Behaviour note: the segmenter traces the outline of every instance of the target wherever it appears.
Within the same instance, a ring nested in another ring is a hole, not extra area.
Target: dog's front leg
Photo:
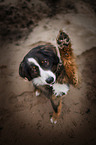
[[[52,106],[54,111],[52,116],[50,120],[52,124],[53,123],[56,124],[59,117],[61,113],[62,103],[62,98],[60,96],[60,99],[57,106],[56,104],[55,106],[53,99],[53,95],[51,99],[50,98]]]

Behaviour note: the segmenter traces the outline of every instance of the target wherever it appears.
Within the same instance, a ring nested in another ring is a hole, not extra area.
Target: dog
[[[42,93],[47,97],[50,99],[53,109],[53,114],[50,120],[51,122],[56,124],[61,112],[62,104],[62,97],[68,93],[69,89],[70,86],[68,85],[73,84],[75,87],[78,83],[78,77],[77,70],[77,66],[75,62],[75,59],[71,45],[71,41],[68,35],[62,30],[60,30],[58,35],[57,37],[57,41],[59,53],[61,55],[57,55],[57,51],[55,46],[50,43],[45,42],[47,43],[40,45],[38,45],[30,50],[26,56],[25,56],[20,64],[19,69],[19,75],[23,78],[29,80],[27,81],[32,81],[33,84],[35,89],[36,95],[37,96],[38,96]],[[55,100],[58,100],[56,105]]]

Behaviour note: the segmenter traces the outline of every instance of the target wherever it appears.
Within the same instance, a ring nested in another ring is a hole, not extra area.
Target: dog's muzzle
[[[53,83],[52,84],[54,83],[54,78],[52,77],[50,77],[46,79],[46,82],[49,84]]]

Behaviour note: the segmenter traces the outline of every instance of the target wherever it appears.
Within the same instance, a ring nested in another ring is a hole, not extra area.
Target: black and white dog
[[[37,97],[41,92],[43,93],[50,99],[52,106],[54,110],[51,120],[52,123],[56,123],[57,121],[58,116],[60,115],[61,109],[61,103],[62,105],[61,98],[59,101],[57,106],[54,102],[55,99],[59,97],[60,98],[68,92],[69,88],[69,82],[65,80],[69,80],[67,79],[66,79],[68,75],[65,73],[68,72],[66,66],[65,67],[61,60],[57,55],[56,47],[49,43],[44,44],[46,45],[39,45],[36,47],[31,49],[28,53],[24,58],[20,65],[19,69],[19,73],[22,78],[26,79],[26,78],[33,83],[34,87],[35,87],[36,95]],[[64,36],[65,38],[65,33]],[[64,41],[63,44],[64,46]],[[66,53],[65,56],[66,58]],[[68,58],[67,56],[67,58],[66,61]],[[69,48],[68,49],[69,51]],[[61,50],[62,52],[62,49]],[[68,55],[68,52],[67,53]]]

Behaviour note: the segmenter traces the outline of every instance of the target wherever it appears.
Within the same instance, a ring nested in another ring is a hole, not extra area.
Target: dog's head
[[[57,66],[59,62],[59,59],[57,55],[56,50],[54,46],[49,44],[45,44],[47,45],[41,45],[34,48],[30,51],[29,52],[24,58],[20,65],[19,69],[19,73],[21,77],[25,79],[26,77],[30,82],[32,79],[33,84],[36,85],[50,85],[55,82],[56,78],[56,73],[55,75],[57,68]]]

